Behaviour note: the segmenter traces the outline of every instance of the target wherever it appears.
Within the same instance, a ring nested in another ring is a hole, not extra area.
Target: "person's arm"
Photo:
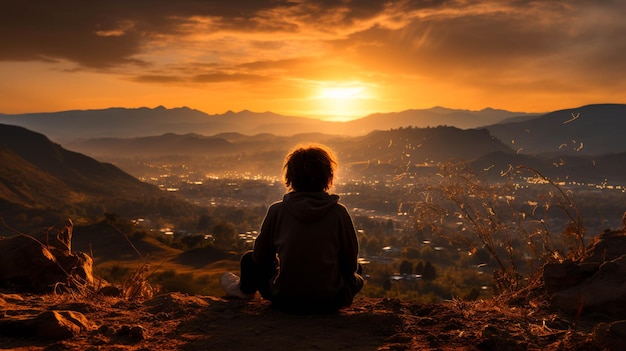
[[[357,271],[358,265],[358,253],[359,249],[358,240],[352,219],[346,209],[342,206],[343,211],[341,218],[341,230],[340,239],[341,243],[340,256],[340,268],[343,276],[352,276]]]
[[[260,232],[255,241],[253,251],[253,259],[258,265],[266,268],[275,266],[276,252],[274,245],[274,233],[276,213],[276,205],[270,206],[261,226]]]

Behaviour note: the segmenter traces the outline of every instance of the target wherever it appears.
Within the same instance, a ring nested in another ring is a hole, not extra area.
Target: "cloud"
[[[269,7],[284,6],[289,4],[276,1],[246,1],[242,0],[220,1],[188,0],[179,1],[155,0],[149,2],[136,0],[110,0],[99,2],[72,0],[49,1],[44,0],[4,1],[0,3],[0,45],[3,49],[0,53],[0,60],[11,60],[16,61],[54,59],[69,60],[85,67],[102,68],[131,63],[138,64],[143,63],[133,57],[141,52],[146,43],[167,36],[185,35],[185,26],[195,22],[195,17],[213,17],[236,20],[253,18],[257,12]]]
[[[80,68],[122,75],[136,82],[155,84],[209,84],[229,81],[252,82],[280,79],[303,80],[316,79],[398,79],[412,76],[424,79],[503,87],[508,85],[565,87],[581,80],[590,85],[608,84],[614,87],[617,81],[625,81],[626,27],[623,20],[626,14],[626,4],[622,1],[560,0],[505,0],[501,1],[453,0],[403,0],[381,1],[359,0],[229,0],[154,0],[149,2],[138,0],[85,1],[81,0],[26,0],[0,2],[0,61],[68,61]]]

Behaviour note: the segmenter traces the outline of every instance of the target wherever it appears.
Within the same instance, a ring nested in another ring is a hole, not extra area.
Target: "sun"
[[[320,89],[320,93],[319,97],[327,99],[335,99],[337,100],[342,99],[352,99],[358,96],[364,89],[363,87],[328,87]]]
[[[317,93],[314,97],[316,114],[323,116],[323,119],[337,121],[346,121],[364,116],[364,101],[371,97],[365,85],[356,83],[343,84],[326,84],[322,85],[318,88]]]

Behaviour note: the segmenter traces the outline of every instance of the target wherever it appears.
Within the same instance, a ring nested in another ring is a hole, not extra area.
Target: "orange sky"
[[[0,113],[18,113],[118,107],[191,107],[211,114],[244,110],[336,119],[361,117],[373,113],[439,106],[475,110],[487,107],[527,112],[543,112],[595,103],[626,103],[626,1],[555,0],[551,1],[516,0],[480,1],[465,0],[341,1],[319,0],[267,1],[245,0],[156,0],[58,1],[1,1],[0,11]]]

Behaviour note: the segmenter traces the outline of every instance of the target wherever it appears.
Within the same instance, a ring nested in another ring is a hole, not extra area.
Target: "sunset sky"
[[[462,0],[416,0],[394,1],[351,0],[293,0],[289,1],[227,0],[137,0],[75,1],[22,0],[0,2],[0,113],[44,112],[115,107],[190,107],[212,114],[246,109],[258,112],[270,111],[287,115],[341,119],[361,117],[374,112],[387,112],[443,106],[451,108],[477,110],[489,107],[521,112],[543,112],[595,103],[626,103],[626,0],[502,0],[484,1]]]

